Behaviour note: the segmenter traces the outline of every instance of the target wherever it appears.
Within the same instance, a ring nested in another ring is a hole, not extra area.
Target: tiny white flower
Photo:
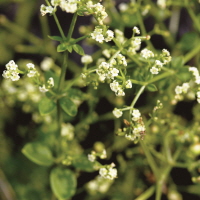
[[[183,91],[181,86],[176,86],[175,91],[176,94],[178,95],[182,93]]]
[[[54,87],[54,79],[51,77],[50,77],[47,82],[47,88],[51,88]]]
[[[132,84],[131,80],[127,80],[125,84],[127,85],[124,87],[128,88],[132,88]]]
[[[159,69],[153,66],[150,70],[151,73],[154,74],[158,74],[159,73]]]
[[[93,60],[91,56],[89,55],[85,55],[81,57],[81,62],[84,64],[89,64],[93,62]]]
[[[139,31],[138,27],[134,26],[133,31],[134,33],[139,34],[140,34],[140,29]]]
[[[132,112],[132,117],[133,115],[132,120],[134,121],[138,121],[141,115],[140,111],[138,109],[134,109]]]
[[[115,108],[113,111],[113,115],[117,118],[121,117],[123,113],[120,109]]]
[[[92,154],[88,154],[88,159],[90,162],[94,162],[96,160],[96,156]]]
[[[190,86],[189,87],[189,83],[183,83],[182,88],[183,93],[187,93],[188,90]]]
[[[44,83],[43,86],[39,86],[39,88],[40,92],[44,93],[48,91],[49,90],[45,87]]]
[[[154,53],[151,51],[147,49],[143,49],[141,52],[141,56],[145,58],[146,59],[152,57],[154,57]]]
[[[120,3],[119,5],[119,9],[121,12],[125,12],[129,7],[128,4],[124,3]]]
[[[119,70],[115,68],[112,68],[111,73],[113,77],[118,76],[119,72]]]

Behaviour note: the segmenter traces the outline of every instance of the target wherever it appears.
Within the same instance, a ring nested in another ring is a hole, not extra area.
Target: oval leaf
[[[154,92],[158,90],[156,86],[154,84],[150,84],[147,86],[147,90],[151,92]]]
[[[81,56],[85,55],[83,48],[79,45],[78,44],[74,44],[73,47],[74,51],[80,55],[83,55]]]
[[[52,190],[56,197],[60,200],[68,199],[74,195],[76,190],[76,184],[77,186],[76,178],[74,174],[71,170],[67,169],[58,168],[54,168],[51,172],[50,177],[50,182]]]
[[[61,107],[67,114],[71,116],[75,116],[77,113],[77,107],[75,103],[70,99],[65,97],[62,97],[59,101]]]
[[[44,144],[38,143],[34,142],[36,143],[30,143],[26,144],[22,150],[22,153],[33,162],[39,165],[47,166],[51,166],[54,162],[54,158],[53,158],[51,150],[46,146]]]
[[[58,45],[57,48],[57,52],[63,52],[67,50],[68,50],[68,44],[64,43],[62,43]]]
[[[56,105],[52,100],[46,97],[45,97],[40,101],[39,106],[39,111],[41,115],[45,115],[50,113],[55,109]]]

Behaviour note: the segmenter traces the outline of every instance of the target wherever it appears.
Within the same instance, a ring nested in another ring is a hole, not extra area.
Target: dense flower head
[[[114,79],[114,77],[118,76],[119,71],[118,69],[111,66],[110,64],[106,62],[102,62],[98,67],[96,71],[96,72],[99,76],[100,81],[104,81],[106,79]]]
[[[154,53],[151,51],[145,48],[145,50],[144,48],[141,52],[141,56],[145,58],[146,59],[153,57],[154,57]]]
[[[20,78],[19,74],[18,65],[16,64],[15,63],[12,59],[11,61],[8,61],[10,62],[6,64],[6,70],[4,70],[2,76],[7,79],[11,79],[13,81],[18,81]]]
[[[140,119],[141,115],[140,111],[138,109],[134,109],[132,112],[132,117],[133,115],[132,120],[134,121],[138,121]]]
[[[52,6],[45,6],[43,3],[40,8],[41,15],[43,16],[47,14],[47,13],[52,14],[54,10]]]
[[[115,79],[111,84],[110,82],[110,87],[112,91],[114,91],[116,96],[125,96],[125,94],[123,90],[121,85],[119,83],[119,81],[118,83]]]
[[[110,30],[107,30],[105,34],[104,35],[102,27],[96,26],[95,29],[91,34],[92,39],[93,39],[100,43],[104,43],[102,42],[104,41],[108,42],[112,40],[114,36],[114,32]]]
[[[113,162],[112,164],[104,167],[100,168],[99,172],[100,176],[106,179],[114,180],[112,179],[117,178],[117,169],[113,168],[115,167],[115,165]]]

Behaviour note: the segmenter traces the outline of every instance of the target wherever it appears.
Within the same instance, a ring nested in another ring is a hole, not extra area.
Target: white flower
[[[158,74],[159,73],[159,69],[153,66],[150,70],[151,73],[154,74]]]
[[[132,117],[133,115],[132,120],[134,121],[138,121],[141,115],[140,111],[138,109],[134,109],[132,112]]]
[[[110,87],[112,91],[117,92],[119,88],[119,84],[115,79],[111,84],[110,82]]]
[[[66,140],[72,140],[74,137],[74,126],[72,124],[68,123],[63,123],[61,127],[61,136],[65,137],[66,138],[68,139]]]
[[[8,61],[10,62],[6,64],[6,69],[8,70],[4,70],[2,76],[6,79],[11,79],[13,81],[18,81],[20,78],[18,70],[18,65],[16,64],[15,63],[12,59],[11,61]]]
[[[198,99],[199,97],[200,99],[200,91],[199,91],[196,93]]]
[[[154,53],[151,51],[147,49],[143,49],[141,52],[141,56],[145,58],[146,59],[152,57],[154,57]]]
[[[183,91],[181,86],[176,86],[175,91],[175,92],[177,95],[182,93]]]
[[[113,162],[112,164],[106,167],[104,167],[100,168],[99,172],[100,176],[106,179],[114,180],[112,179],[117,178],[117,169],[113,168],[115,165]]]
[[[45,6],[43,3],[40,8],[41,15],[43,16],[47,14],[48,13],[52,14],[54,9],[53,8],[52,6]]]
[[[90,162],[94,162],[96,160],[96,156],[92,154],[88,154],[88,159]]]
[[[47,82],[47,88],[51,88],[54,87],[54,79],[51,77],[50,77]]]
[[[118,76],[119,70],[115,68],[112,68],[111,71],[111,73],[113,77]]]
[[[140,29],[139,31],[138,27],[134,26],[133,31],[134,33],[139,34],[140,34]]]
[[[183,93],[187,93],[188,90],[190,86],[189,87],[189,83],[183,83],[182,85],[182,89]]]
[[[116,94],[116,96],[125,96],[125,93],[122,88],[119,88]]]
[[[169,51],[165,49],[163,49],[162,52],[163,56],[165,56],[169,57],[170,55]]]
[[[59,4],[62,10],[67,12],[68,13],[75,13],[77,10],[77,3],[74,1],[69,1],[61,0],[60,4]]]
[[[81,62],[84,64],[89,64],[93,62],[93,60],[91,56],[89,55],[85,55],[81,57]]]
[[[131,80],[127,80],[125,84],[126,86],[124,87],[128,88],[132,88],[132,84]]]
[[[155,62],[156,66],[159,66],[157,67],[162,68],[163,67],[163,63],[161,61],[157,60]]]
[[[105,41],[108,42],[112,40],[114,36],[114,32],[110,30],[107,30],[105,38]]]
[[[166,6],[166,0],[157,0],[157,4],[160,8],[164,9]]]
[[[100,157],[102,159],[103,159],[107,158],[107,154],[105,149],[104,149],[101,154]]]
[[[39,74],[35,68],[34,64],[30,63],[29,63],[25,66],[27,66],[29,70],[28,71],[27,76],[30,77],[34,77],[38,75],[39,75]]]
[[[53,59],[49,57],[45,57],[43,61],[41,62],[41,66],[42,70],[46,71],[50,70],[51,67],[54,63]]]
[[[129,7],[128,4],[124,3],[120,3],[119,5],[119,9],[121,12],[125,12]]]
[[[121,117],[123,113],[120,109],[115,108],[113,111],[113,115],[117,118]]]
[[[44,93],[48,91],[49,90],[45,87],[44,83],[43,86],[39,86],[39,88],[40,92]]]

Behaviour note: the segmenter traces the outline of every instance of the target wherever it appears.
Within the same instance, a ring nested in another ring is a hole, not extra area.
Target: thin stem
[[[155,190],[155,186],[152,186],[149,188],[138,197],[134,200],[144,200],[149,199],[149,196],[150,198],[153,194]]]
[[[184,63],[186,63],[190,60],[196,55],[200,52],[200,45],[199,44],[194,48],[192,49],[194,50],[192,50],[184,56]]]
[[[153,172],[157,180],[159,180],[160,177],[158,177],[158,167],[156,165],[155,161],[150,152],[150,150],[149,150],[144,142],[145,141],[140,141],[140,143],[142,147],[147,159],[151,169]]]
[[[138,99],[144,90],[146,86],[144,86],[146,85],[142,86],[135,97],[130,106],[132,108],[133,108]],[[130,110],[130,112],[131,112],[131,111]]]
[[[173,75],[173,73],[171,72],[167,72],[163,73],[153,78],[149,81],[146,83],[149,84],[155,82],[159,80],[167,77]]]
[[[76,22],[78,16],[76,12],[73,16],[69,30],[67,37],[67,41],[69,41],[71,39],[72,35]]]
[[[62,29],[58,19],[55,13],[56,12],[53,12],[53,16],[55,21],[60,33],[63,40],[65,39],[65,35]],[[52,5],[47,1],[49,0],[45,0],[47,5],[50,6]]]

